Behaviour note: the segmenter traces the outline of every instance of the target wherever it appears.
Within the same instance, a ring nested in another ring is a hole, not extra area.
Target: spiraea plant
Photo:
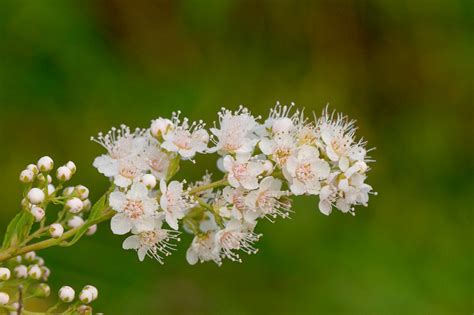
[[[246,108],[241,106],[235,111],[223,109],[218,113],[218,119],[209,130],[203,121],[193,122],[181,117],[181,112],[173,113],[171,119],[159,118],[152,121],[148,129],[132,129],[123,125],[91,139],[105,148],[105,153],[94,160],[93,165],[110,180],[110,187],[93,206],[88,198],[89,192],[85,186],[66,185],[76,171],[75,163],[69,162],[54,171],[52,158],[44,157],[21,172],[20,179],[25,185],[20,211],[8,226],[0,254],[1,306],[14,314],[35,314],[25,308],[30,298],[48,297],[50,290],[46,282],[50,272],[35,252],[53,246],[72,246],[84,235],[93,235],[99,223],[109,221],[112,233],[124,236],[122,248],[135,250],[141,262],[148,256],[160,263],[177,248],[181,233],[191,233],[194,237],[187,250],[186,257],[189,264],[210,261],[220,265],[226,260],[242,262],[241,253],[252,254],[257,252],[256,244],[262,236],[256,225],[261,219],[273,222],[280,218],[285,219],[292,215],[292,197],[302,195],[315,196],[315,207],[328,216],[334,208],[346,213],[355,214],[354,205],[366,206],[373,188],[365,182],[371,160],[364,140],[355,138],[355,124],[345,116],[324,110],[321,116],[306,117],[303,111],[277,103],[266,118],[256,117]],[[87,284],[76,298],[74,289],[66,285],[59,290],[58,301],[45,313],[82,314],[93,313],[89,304],[99,296],[96,287]],[[214,177],[206,171],[201,180],[192,183],[178,176],[183,163],[196,163],[194,159],[197,154],[207,155],[214,154],[220,174]]]

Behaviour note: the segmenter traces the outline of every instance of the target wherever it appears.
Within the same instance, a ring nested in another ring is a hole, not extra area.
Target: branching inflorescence
[[[32,251],[56,245],[71,246],[83,236],[95,233],[98,223],[109,220],[112,232],[119,235],[128,235],[123,242],[123,248],[136,250],[140,262],[148,256],[161,262],[176,249],[182,230],[195,236],[185,255],[189,263],[213,261],[219,265],[226,259],[242,262],[240,252],[252,254],[257,252],[256,243],[262,235],[255,230],[260,218],[273,222],[279,218],[290,218],[292,196],[307,195],[319,197],[315,204],[323,214],[329,215],[334,208],[346,213],[355,214],[354,205],[367,205],[373,187],[365,183],[370,158],[367,153],[365,141],[356,139],[354,122],[345,116],[324,110],[320,117],[306,117],[302,111],[277,103],[266,119],[253,116],[248,109],[241,106],[237,111],[222,109],[218,114],[218,120],[209,130],[203,121],[191,122],[178,112],[173,114],[171,119],[160,118],[153,120],[149,128],[133,130],[123,125],[91,139],[106,148],[106,153],[96,158],[93,164],[99,172],[111,179],[111,187],[93,207],[88,198],[88,189],[83,186],[63,186],[77,170],[73,162],[69,162],[56,170],[57,185],[53,186],[51,174],[54,162],[46,156],[35,165],[30,165],[21,173],[20,180],[26,185],[21,211],[9,226],[0,257],[4,264],[18,264],[20,255],[32,255]],[[214,180],[208,172],[197,182],[176,179],[182,161],[194,162],[197,154],[217,154],[217,167],[223,174]],[[86,304],[97,298],[97,290],[86,287],[79,300]],[[57,218],[47,222],[45,214],[51,211],[45,209],[50,205],[58,208]],[[63,286],[60,296],[67,296],[71,288]],[[11,309],[15,308],[3,300],[0,292],[0,303]],[[71,309],[79,309],[78,301]]]

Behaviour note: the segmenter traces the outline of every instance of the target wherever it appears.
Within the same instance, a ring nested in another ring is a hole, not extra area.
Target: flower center
[[[137,219],[141,217],[144,213],[143,201],[139,200],[127,200],[127,203],[125,207],[125,212],[130,219]]]
[[[181,131],[177,130],[173,142],[178,148],[183,149],[190,149],[191,147],[191,140],[189,132],[182,130]]]
[[[238,164],[233,167],[233,169],[234,177],[238,180],[240,180],[244,178],[247,174],[248,165],[246,164]]]
[[[277,162],[280,166],[285,164],[291,154],[291,150],[289,148],[285,147],[280,147],[275,150],[274,155]]]
[[[303,163],[298,166],[296,170],[296,176],[299,180],[306,181],[310,180],[314,178],[314,174],[312,170],[311,165],[310,163]]]

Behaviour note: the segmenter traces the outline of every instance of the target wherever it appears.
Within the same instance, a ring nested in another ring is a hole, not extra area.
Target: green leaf
[[[90,226],[90,222],[98,218],[106,207],[108,205],[107,200],[108,194],[104,194],[94,205],[92,208],[88,218],[86,222],[79,229],[74,236],[71,241],[70,241],[60,245],[66,247],[67,247],[72,245],[76,243],[87,231]]]
[[[168,173],[166,177],[166,181],[168,181],[179,171],[180,167],[180,158],[181,157],[177,156],[173,159],[172,159],[169,165],[168,169]]]
[[[6,231],[5,236],[2,247],[5,249],[16,245],[20,243],[28,236],[32,226],[34,222],[34,217],[30,213],[25,211],[22,211],[16,215],[9,224]]]

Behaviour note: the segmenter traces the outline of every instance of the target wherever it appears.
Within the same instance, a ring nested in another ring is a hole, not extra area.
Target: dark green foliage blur
[[[470,314],[474,311],[473,208],[474,197],[473,148],[474,2],[469,0],[317,1],[196,1],[58,1],[6,0],[0,1],[0,224],[2,232],[19,207],[21,188],[17,175],[29,163],[48,153],[60,164],[72,159],[79,166],[74,182],[88,185],[94,202],[109,184],[90,164],[103,151],[88,138],[119,123],[146,127],[152,119],[180,109],[192,119],[202,118],[211,124],[221,106],[236,108],[241,103],[262,116],[278,100],[284,103],[295,102],[319,113],[326,104],[358,120],[359,132],[373,148],[374,164],[368,181],[379,193],[366,208],[358,207],[356,217],[335,212],[328,218],[318,212],[315,198],[297,198],[292,219],[261,223],[257,230],[263,233],[259,254],[245,257],[243,264],[227,262],[220,268],[211,263],[189,267],[184,258],[190,238],[184,235],[179,250],[162,265],[149,260],[140,264],[134,252],[121,250],[122,237],[113,235],[105,223],[95,235],[70,248],[52,248],[41,253],[53,271],[50,283],[55,291],[65,283],[78,289],[87,283],[98,286],[100,296],[94,306],[107,314]],[[199,158],[197,168],[188,162],[179,176],[197,180],[207,168],[215,172],[215,160]]]

